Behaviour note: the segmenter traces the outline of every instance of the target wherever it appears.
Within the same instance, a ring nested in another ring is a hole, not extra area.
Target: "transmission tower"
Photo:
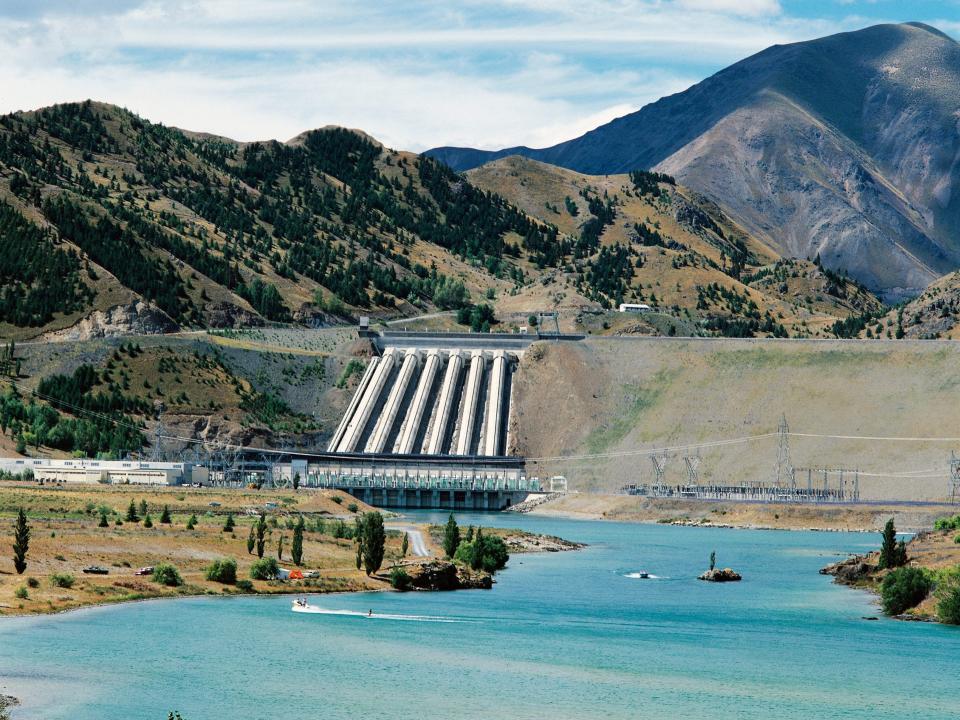
[[[163,428],[163,423],[158,419],[157,423],[155,427],[154,440],[151,456],[151,460],[154,462],[162,462],[165,458],[165,454],[162,445],[162,440],[164,435]]]
[[[687,474],[688,485],[693,486],[699,485],[699,467],[702,459],[699,453],[699,447],[696,455],[691,455],[688,453],[684,458]]]
[[[795,486],[794,468],[792,466],[790,457],[789,438],[789,429],[785,414],[781,418],[778,429],[778,445],[777,458],[774,475],[774,483],[775,487],[781,488],[788,484],[792,490]]]
[[[950,501],[953,503],[960,502],[960,459],[952,450],[950,462],[950,474],[949,483]]]
[[[668,456],[666,450],[661,453],[655,453],[650,456],[651,461],[653,465],[655,477],[655,487],[664,487],[664,482],[665,472]]]

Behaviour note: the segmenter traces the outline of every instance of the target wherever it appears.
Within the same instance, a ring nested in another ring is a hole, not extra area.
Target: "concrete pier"
[[[488,393],[486,407],[483,449],[481,455],[492,456],[501,454],[499,449],[501,440],[502,414],[506,373],[506,356],[504,350],[496,350],[494,355],[491,367]]]
[[[419,433],[435,378],[437,369],[440,363],[440,354],[438,350],[433,349],[428,352],[413,399],[404,422],[396,452],[403,454],[410,454],[415,452],[414,445]]]
[[[439,397],[437,413],[428,444],[427,455],[440,455],[447,431],[447,427],[451,417],[455,398],[454,390],[463,364],[463,359],[459,351],[455,350],[450,352],[447,367]]]
[[[366,392],[367,388],[380,360],[378,357],[373,357],[369,363],[353,396],[344,415],[328,445],[328,451],[332,452],[336,451],[343,438],[345,432],[350,421],[353,417],[360,402]]]
[[[460,430],[457,443],[456,455],[469,455],[475,427],[475,418],[480,388],[485,362],[482,351],[474,351],[472,355],[469,373],[464,391],[463,400],[461,411]]]
[[[418,354],[416,350],[410,348],[406,353],[399,373],[391,389],[385,404],[378,418],[365,449],[367,453],[382,453],[397,417],[400,406],[418,363]]]
[[[381,358],[352,418],[349,422],[344,432],[343,437],[337,449],[338,452],[354,452],[360,439],[394,366],[396,354],[395,348],[388,348]]]

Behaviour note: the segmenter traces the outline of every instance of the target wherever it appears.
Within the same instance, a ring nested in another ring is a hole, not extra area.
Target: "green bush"
[[[950,516],[938,519],[934,522],[934,529],[939,531],[942,530],[960,530],[960,514],[951,517]]]
[[[269,557],[261,558],[254,562],[250,569],[250,577],[255,580],[271,580],[275,578],[279,570],[279,566],[276,559]]]
[[[954,541],[956,544],[960,544],[960,534],[959,534],[954,537]]]
[[[352,513],[357,513],[358,509],[359,509],[357,504],[355,503],[350,503],[347,507],[348,511]]]
[[[161,563],[155,567],[152,576],[153,581],[169,587],[178,587],[183,585],[183,580],[177,568],[173,565],[169,563]]]
[[[236,561],[230,558],[215,560],[206,570],[205,576],[207,580],[226,584],[232,584],[236,583],[237,565]]]
[[[342,504],[343,500],[344,499],[340,496],[334,496],[331,498],[334,503],[339,504],[337,505]]]
[[[898,615],[922,602],[931,589],[932,582],[928,576],[923,570],[913,567],[901,567],[889,573],[883,580],[881,586],[881,599],[884,612],[889,615]]]
[[[499,536],[484,535],[479,532],[473,542],[461,542],[455,554],[454,559],[475,569],[481,569],[491,574],[503,568],[509,560],[509,553],[503,540]]]
[[[937,610],[938,617],[942,623],[956,625],[960,625],[960,574],[955,574],[953,577],[940,584],[937,590],[937,597],[938,599]]]
[[[395,567],[390,572],[390,582],[392,587],[400,591],[406,591],[410,589],[412,585],[412,579],[408,573],[402,568]]]
[[[246,579],[241,579],[236,581],[236,588],[242,591],[246,592],[250,592],[254,591],[254,585],[250,580]]]
[[[27,579],[27,584],[30,588],[34,589],[38,588],[40,584],[38,580],[32,577]]]
[[[152,518],[151,518],[150,514],[146,514],[143,523],[143,527],[146,528],[152,528],[153,526]]]
[[[75,582],[75,579],[73,575],[66,573],[56,573],[50,576],[50,580],[53,586],[66,589],[71,588]]]
[[[29,594],[27,589],[25,586],[21,586],[16,589],[14,594],[16,598],[21,600],[29,598]]]

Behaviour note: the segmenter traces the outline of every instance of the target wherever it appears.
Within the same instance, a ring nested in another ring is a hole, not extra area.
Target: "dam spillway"
[[[468,350],[390,346],[370,361],[328,446],[328,452],[466,457],[496,457],[505,455],[508,442],[511,378],[518,359],[517,354],[501,349],[472,348]]]

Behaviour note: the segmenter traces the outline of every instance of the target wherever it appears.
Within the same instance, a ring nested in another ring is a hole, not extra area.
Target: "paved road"
[[[390,529],[405,531],[409,539],[409,553],[414,556],[419,557],[429,557],[431,554],[427,548],[421,531],[411,526],[390,526]]]

